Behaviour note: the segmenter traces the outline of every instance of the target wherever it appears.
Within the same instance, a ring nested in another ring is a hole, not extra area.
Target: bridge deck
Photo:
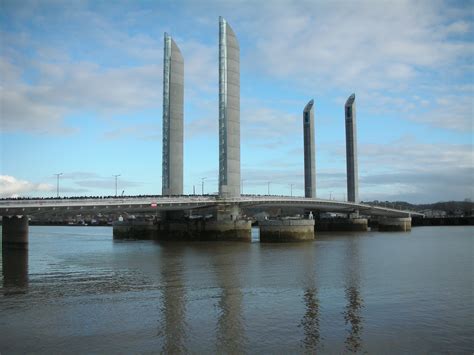
[[[158,211],[186,210],[213,207],[219,204],[237,204],[241,207],[267,206],[272,207],[295,207],[306,208],[324,212],[339,212],[350,213],[358,210],[362,215],[373,216],[400,217],[424,216],[417,212],[392,209],[351,202],[297,197],[273,196],[243,196],[239,198],[225,199],[220,199],[216,196],[193,196],[177,196],[166,197],[162,196],[113,198],[45,199],[29,199],[25,200],[11,199],[0,201],[0,216],[20,215],[41,216],[56,214],[65,216],[72,215],[93,213],[97,214],[118,213],[138,214],[143,213],[154,213]]]

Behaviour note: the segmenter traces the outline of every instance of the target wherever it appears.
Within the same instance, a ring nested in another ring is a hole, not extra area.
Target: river
[[[337,353],[346,352],[369,353],[472,353],[474,349],[473,253],[474,227],[418,227],[407,233],[336,233],[318,234],[314,242],[280,244],[258,243],[258,229],[253,229],[253,243],[225,242],[162,243],[149,241],[113,241],[111,227],[54,227],[30,226],[29,252],[2,251],[0,290],[0,354],[35,352],[40,353],[181,353]]]

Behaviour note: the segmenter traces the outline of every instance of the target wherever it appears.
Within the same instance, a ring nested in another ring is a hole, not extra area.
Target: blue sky
[[[218,15],[223,16],[232,26],[239,40],[241,49],[241,163],[244,193],[266,194],[269,181],[271,194],[289,194],[292,183],[294,195],[303,195],[303,156],[302,111],[309,99],[315,99],[317,193],[320,198],[346,198],[344,104],[350,93],[356,93],[359,160],[359,193],[362,200],[405,200],[413,202],[433,202],[441,200],[460,200],[473,197],[473,52],[474,1],[154,1],[0,1],[0,23],[1,124],[0,143],[0,196],[56,196],[56,173],[61,173],[61,195],[111,195],[115,193],[114,174],[119,174],[119,190],[129,194],[159,194],[161,190],[161,145],[163,32],[170,33],[182,51],[185,63],[185,145],[184,149],[185,193],[200,192],[201,177],[206,177],[205,192],[217,192],[218,148]]]

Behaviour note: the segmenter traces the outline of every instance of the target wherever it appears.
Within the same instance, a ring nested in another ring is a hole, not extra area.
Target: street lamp
[[[53,175],[56,175],[57,179],[57,198],[59,198],[59,178],[62,174],[63,176],[63,173],[57,173]]]
[[[292,192],[294,184],[290,184],[290,195],[292,198]]]
[[[207,177],[203,177],[202,179],[201,177],[202,183],[202,195],[204,195],[204,180],[208,178]]]
[[[120,177],[121,175],[119,174],[114,175],[112,176],[115,177],[115,197],[117,197],[117,189],[118,183],[117,183],[119,175]]]

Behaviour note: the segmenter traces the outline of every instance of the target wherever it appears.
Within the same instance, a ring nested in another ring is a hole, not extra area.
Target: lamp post
[[[206,177],[201,178],[202,182],[201,181],[202,187],[201,185],[202,189],[202,195],[204,195],[204,180],[208,178]]]
[[[293,196],[292,193],[293,188],[294,184],[290,184],[290,196],[292,197]]]
[[[59,198],[59,179],[62,174],[63,176],[63,173],[57,173],[53,175],[56,175],[57,179],[57,198]]]
[[[119,174],[113,175],[115,178],[115,197],[117,197],[117,188],[118,184],[117,180],[118,182],[118,177],[122,175]]]

